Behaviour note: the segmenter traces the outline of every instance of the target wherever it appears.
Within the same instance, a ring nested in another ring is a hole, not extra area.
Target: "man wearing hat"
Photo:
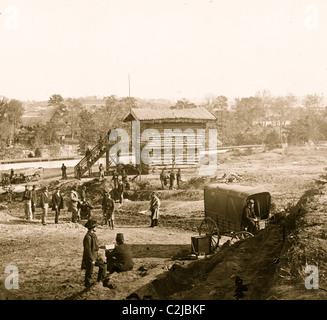
[[[108,193],[105,205],[105,221],[112,230],[114,229],[115,212],[116,206],[115,202],[112,198],[110,194],[111,193]]]
[[[243,210],[241,225],[243,228],[243,229],[247,228],[247,231],[250,232],[254,233],[256,230],[256,223],[257,217],[255,213],[254,206],[254,200],[252,199],[248,199],[246,203],[246,205]]]
[[[36,186],[34,185],[32,186],[31,195],[31,205],[32,215],[32,219],[35,219],[35,215],[37,203],[37,197],[38,199],[37,195]]]
[[[76,190],[76,186],[73,186],[71,190],[69,206],[68,211],[71,212],[72,212],[72,222],[75,223],[77,222],[78,216],[78,206],[80,202],[79,197],[78,199],[78,194]]]
[[[62,180],[66,180],[67,178],[67,168],[64,164],[63,162],[62,165],[61,169],[62,173]]]
[[[157,227],[158,225],[159,212],[160,204],[160,200],[156,193],[154,191],[151,195],[150,203],[151,219],[151,226],[149,227]]]
[[[42,216],[41,214],[42,224],[45,225],[46,225],[46,221],[48,210],[50,198],[48,192],[48,188],[49,187],[45,186],[40,196],[40,205],[42,209]]]
[[[107,224],[106,211],[106,205],[108,197],[108,193],[107,190],[105,190],[103,191],[102,204],[102,209],[104,224],[108,225]]]
[[[28,185],[27,186],[26,184],[25,189],[23,196],[24,208],[25,212],[25,216],[26,220],[30,220],[32,219],[32,215],[31,200],[32,196],[31,191]]]
[[[84,250],[83,251],[83,256],[81,269],[85,270],[85,286],[88,287],[93,284],[92,280],[91,282],[94,266],[100,267],[99,268],[97,279],[98,283],[104,280],[106,275],[106,270],[104,261],[98,256],[99,246],[97,237],[96,233],[97,223],[95,219],[90,219],[86,222],[85,226],[88,230],[84,238],[83,243]]]
[[[132,254],[129,245],[125,244],[124,241],[124,237],[122,233],[118,233],[116,236],[116,244],[115,248],[111,251],[112,250],[107,250],[106,249],[105,254],[107,258],[107,269],[109,273],[128,271],[133,269],[134,263],[132,259]]]
[[[56,189],[56,191],[52,196],[52,210],[55,211],[55,224],[59,224],[58,223],[60,212],[60,210],[63,209],[64,205],[63,202],[63,198],[60,192],[60,190],[59,185]]]

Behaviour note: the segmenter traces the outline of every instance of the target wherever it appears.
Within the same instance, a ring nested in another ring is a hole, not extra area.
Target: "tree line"
[[[110,128],[128,126],[122,123],[123,118],[131,107],[136,106],[136,99],[128,97],[126,98],[119,98],[113,95],[105,98],[104,105],[87,107],[83,106],[79,99],[68,98],[64,99],[60,94],[53,94],[48,101],[48,105],[56,108],[50,120],[45,124],[41,124],[28,128],[33,134],[28,143],[32,148],[39,148],[45,145],[78,143],[80,152],[84,153],[89,146],[93,146],[98,142],[100,138],[105,136]]]
[[[0,97],[0,147],[2,146],[9,145],[13,143],[18,129],[21,122],[21,118],[24,112],[24,109],[21,102],[19,100],[13,99],[9,100],[8,98],[4,97]]]
[[[302,145],[310,141],[314,142],[327,139],[327,107],[323,106],[322,96],[315,94],[308,94],[302,100],[291,94],[284,96],[273,97],[269,91],[264,90],[251,97],[236,98],[230,105],[226,96],[207,96],[204,105],[216,115],[218,119],[217,124],[222,144],[228,145],[265,144],[271,147],[275,147],[283,143],[287,143],[291,145]]]
[[[302,100],[292,95],[273,97],[268,90],[264,90],[250,97],[235,98],[232,102],[224,95],[206,95],[204,103],[197,105],[186,99],[178,100],[174,105],[168,106],[172,109],[183,109],[201,106],[206,108],[216,115],[220,144],[225,145],[265,144],[271,147],[275,147],[284,142],[294,145],[300,145],[309,141],[327,140],[327,109],[322,106],[322,96],[315,94],[306,95]],[[113,128],[124,128],[128,130],[129,124],[122,122],[123,118],[128,112],[131,107],[140,107],[137,99],[129,97],[119,98],[113,95],[104,98],[103,103],[89,107],[83,106],[79,99],[68,98],[64,99],[60,94],[53,94],[48,101],[48,106],[54,107],[54,112],[50,120],[44,124],[40,123],[32,127],[24,128],[31,137],[25,142],[29,148],[40,148],[46,145],[77,143],[82,154],[88,146],[93,146]],[[24,109],[20,101],[3,97],[0,100],[0,146],[4,147],[16,143],[21,129],[21,119],[24,113]]]

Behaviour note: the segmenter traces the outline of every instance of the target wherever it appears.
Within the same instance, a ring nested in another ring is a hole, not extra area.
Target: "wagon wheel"
[[[214,250],[218,247],[220,238],[220,232],[218,227],[216,223],[212,218],[208,217],[206,217],[201,223],[199,227],[199,235],[210,235],[211,237],[211,246],[212,250]]]
[[[237,242],[254,236],[252,233],[245,231],[239,231],[241,232],[236,232],[232,237],[230,241],[231,244],[233,244]]]

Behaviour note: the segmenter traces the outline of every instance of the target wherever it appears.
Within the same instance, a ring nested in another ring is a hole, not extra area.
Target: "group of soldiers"
[[[31,187],[26,185],[24,190],[23,197],[25,215],[25,219],[30,221],[35,219],[35,214],[36,208],[38,204],[42,209],[41,220],[43,225],[46,225],[46,220],[48,212],[50,206],[54,212],[55,210],[55,223],[57,224],[59,219],[60,211],[63,207],[63,198],[60,192],[60,188],[58,186],[54,193],[50,196],[47,185],[45,186],[39,196],[38,196],[35,184]]]
[[[43,187],[40,192],[37,192],[35,184],[31,187],[26,184],[23,196],[24,207],[25,215],[25,219],[29,221],[33,220],[37,217],[35,217],[36,208],[39,207],[42,209],[41,217],[41,221],[44,226],[48,223],[46,222],[49,208],[51,208],[55,213],[55,224],[58,224],[59,222],[60,211],[64,208],[64,200],[59,186],[56,187],[54,192],[51,195],[47,186]],[[77,222],[82,219],[87,219],[91,218],[91,210],[93,207],[90,202],[87,198],[86,193],[86,188],[87,187],[83,186],[80,198],[74,185],[71,191],[69,204],[68,207],[68,211],[72,213],[72,222],[76,223]]]
[[[41,189],[41,192],[37,192],[35,184],[31,187],[26,184],[23,197],[25,216],[26,220],[30,221],[35,219],[35,212],[37,207],[42,208],[41,221],[44,226],[46,223],[49,207],[55,212],[55,223],[58,224],[59,220],[60,212],[64,207],[64,201],[59,186],[55,189],[54,193],[50,194],[47,186]],[[92,209],[94,208],[90,200],[87,195],[86,186],[83,185],[80,196],[75,185],[71,189],[68,207],[68,212],[72,213],[71,222],[76,223],[81,220],[87,220],[92,218]],[[115,212],[116,208],[116,202],[113,196],[114,189],[110,192],[103,190],[102,209],[104,221],[104,224],[109,226],[112,229],[114,229]]]
[[[160,174],[161,189],[165,189],[168,185],[168,180],[169,182],[169,188],[170,190],[174,189],[175,185],[175,179],[177,184],[177,189],[179,189],[182,178],[181,173],[181,169],[179,168],[176,174],[174,170],[175,169],[170,170],[167,175],[165,172],[165,168],[164,170],[163,168]]]

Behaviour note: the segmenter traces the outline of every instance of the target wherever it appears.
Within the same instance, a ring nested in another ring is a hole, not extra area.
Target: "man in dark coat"
[[[107,224],[106,211],[106,205],[108,197],[108,193],[105,189],[103,192],[102,203],[102,209],[104,224]]]
[[[65,165],[64,164],[63,162],[61,169],[62,173],[62,180],[66,180],[67,179],[67,175],[66,171],[67,169]]]
[[[116,168],[113,172],[112,179],[114,182],[114,188],[118,188],[118,180],[119,176],[117,171]]]
[[[104,280],[106,275],[106,269],[104,261],[98,256],[99,246],[97,237],[96,232],[97,222],[93,219],[89,219],[85,225],[88,230],[83,240],[83,256],[81,268],[82,270],[86,270],[85,273],[85,286],[88,287],[95,283],[91,282],[94,266],[98,266],[99,268],[97,280],[98,283]]]
[[[248,232],[254,233],[256,230],[256,225],[257,217],[255,213],[254,206],[254,200],[252,199],[249,200],[248,199],[246,205],[243,210],[243,211],[241,224],[242,228],[246,228]]]
[[[114,228],[115,213],[116,205],[114,199],[111,198],[110,194],[107,194],[107,197],[105,205],[105,220],[107,225],[113,230]]]
[[[176,175],[177,186],[178,190],[180,187],[180,183],[182,178],[181,174],[181,170],[179,167],[177,174]]]
[[[24,204],[25,216],[26,220],[31,220],[32,218],[31,197],[32,198],[31,190],[30,190],[28,185],[26,185],[25,188],[25,190],[23,194],[23,200]]]
[[[63,199],[63,198],[60,192],[60,188],[58,187],[57,186],[56,191],[52,196],[52,211],[55,211],[55,223],[58,224],[59,217],[60,213],[60,210],[64,208]]]
[[[31,197],[31,205],[32,215],[32,219],[35,219],[35,215],[37,203],[37,195],[36,186],[34,185],[32,186]]]
[[[175,175],[174,170],[171,170],[170,173],[169,177],[170,183],[169,189],[173,189],[174,185]]]
[[[125,190],[125,186],[123,182],[119,182],[118,185],[117,192],[118,190],[118,196],[120,204],[124,203],[123,202],[124,196],[123,198]]]
[[[165,187],[166,174],[165,173],[163,168],[160,174],[161,189],[164,189]]]
[[[133,269],[134,263],[132,259],[132,255],[130,247],[126,244],[124,242],[124,237],[122,233],[118,233],[116,236],[116,244],[115,248],[111,251],[112,250],[107,250],[106,249],[105,254],[107,258],[107,269],[109,272],[111,274],[115,272],[119,272],[128,271]]]
[[[94,208],[92,204],[88,201],[84,201],[80,203],[80,218],[83,219],[90,219],[92,215],[92,209]]]
[[[15,173],[14,175],[14,171],[15,170],[11,169],[10,174],[10,183],[14,182],[12,181],[14,177]]]

